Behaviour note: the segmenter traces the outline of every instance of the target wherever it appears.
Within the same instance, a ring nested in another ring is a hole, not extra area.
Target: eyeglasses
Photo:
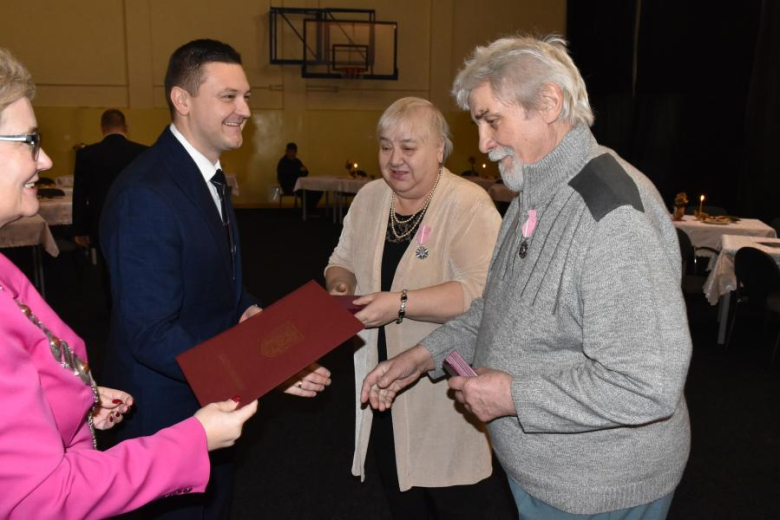
[[[0,141],[21,142],[28,144],[31,147],[33,160],[37,162],[41,148],[41,143],[42,135],[36,132],[36,133],[21,135],[0,135]]]

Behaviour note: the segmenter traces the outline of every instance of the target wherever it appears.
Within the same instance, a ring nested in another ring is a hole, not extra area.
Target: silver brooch
[[[429,250],[424,245],[420,245],[416,250],[415,253],[417,258],[421,260],[423,260],[427,258],[429,254]]]

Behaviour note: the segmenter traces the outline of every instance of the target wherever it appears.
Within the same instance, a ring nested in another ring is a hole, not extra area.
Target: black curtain
[[[762,0],[746,0],[737,6],[723,7],[704,0],[604,0],[597,3],[571,1],[568,5],[568,35],[573,55],[586,80],[596,115],[594,134],[601,143],[613,148],[652,179],[669,206],[677,192],[686,191],[692,202],[705,193],[708,205],[723,206],[732,214],[768,218],[747,202],[748,194],[741,196],[737,186],[748,181],[743,176],[746,153],[753,153],[747,142],[748,93],[755,90],[755,59],[758,53]],[[765,74],[777,74],[777,66]],[[771,95],[777,103],[777,88]]]
[[[775,0],[763,0],[761,7],[760,27],[758,31],[745,119],[745,149],[741,171],[741,188],[739,192],[740,206],[765,221],[780,217],[780,7]]]

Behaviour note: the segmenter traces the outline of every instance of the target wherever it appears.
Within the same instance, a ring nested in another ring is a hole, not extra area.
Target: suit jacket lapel
[[[192,158],[171,132],[168,127],[158,140],[171,151],[166,157],[166,166],[172,173],[172,178],[201,214],[206,222],[211,236],[220,252],[228,279],[232,278],[232,260],[220,215],[209,190],[200,171]],[[235,217],[231,215],[231,219],[234,223]]]

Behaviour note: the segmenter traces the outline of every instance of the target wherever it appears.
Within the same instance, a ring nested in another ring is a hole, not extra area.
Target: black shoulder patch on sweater
[[[625,205],[630,205],[640,212],[644,212],[642,201],[637,187],[631,177],[626,173],[612,155],[606,153],[591,160],[568,184],[578,192],[585,202],[592,216],[597,222],[614,210]]]

